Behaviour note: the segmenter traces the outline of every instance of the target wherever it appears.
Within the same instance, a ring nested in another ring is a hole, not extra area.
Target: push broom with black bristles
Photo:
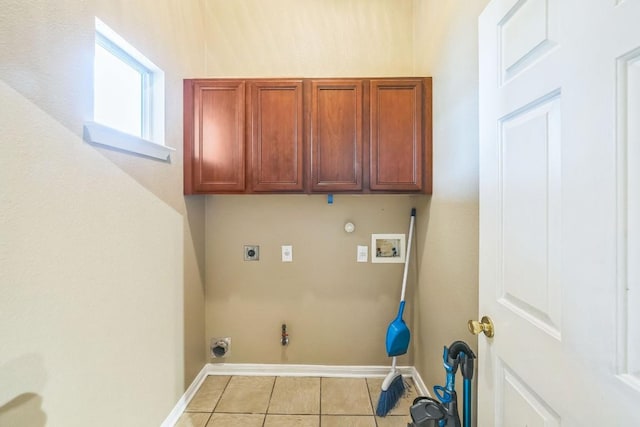
[[[399,308],[397,316],[389,325],[386,337],[386,348],[388,356],[392,358],[392,365],[391,370],[382,383],[381,392],[376,410],[376,415],[383,417],[387,415],[396,405],[405,392],[405,387],[403,378],[396,366],[398,356],[406,353],[409,345],[410,337],[410,332],[402,317],[405,305],[405,295],[409,263],[416,212],[416,208],[412,208],[407,246],[406,251],[402,288]]]

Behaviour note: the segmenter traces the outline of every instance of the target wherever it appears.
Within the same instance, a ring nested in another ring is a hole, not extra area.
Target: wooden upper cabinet
[[[311,81],[310,133],[310,144],[311,190],[317,192],[360,191],[363,187],[362,183],[363,109],[363,80],[333,80],[323,79]]]
[[[423,83],[423,79],[371,80],[370,85],[370,187],[371,191],[423,191],[424,184],[423,171],[424,162],[423,143],[424,139],[423,124],[425,110],[423,103],[425,89]]]
[[[251,149],[249,174],[251,182],[251,191],[258,192],[304,192],[304,141],[302,80],[275,80],[273,81],[249,81],[249,96],[247,103],[250,120],[248,127]]]
[[[184,174],[185,194],[205,193],[243,192],[245,187],[245,81],[225,80],[185,80],[185,167]]]
[[[413,78],[255,79],[188,79],[184,81],[184,194],[267,193],[431,193],[432,134],[431,78]]]

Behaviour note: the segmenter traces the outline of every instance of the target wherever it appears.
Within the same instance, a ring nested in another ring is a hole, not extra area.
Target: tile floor
[[[175,426],[181,427],[406,427],[410,421],[409,407],[418,394],[411,379],[404,380],[407,384],[406,391],[396,407],[385,417],[375,417],[375,410],[379,397],[383,378],[347,378],[248,376],[230,376],[210,375],[204,381]]]

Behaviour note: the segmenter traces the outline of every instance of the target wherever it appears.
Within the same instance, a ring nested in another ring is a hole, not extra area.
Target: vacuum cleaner
[[[410,410],[412,422],[408,427],[462,427],[458,410],[457,395],[455,388],[455,377],[460,366],[463,378],[463,427],[471,427],[471,383],[473,376],[475,355],[469,346],[464,341],[455,341],[448,347],[444,346],[443,357],[443,362],[446,374],[446,381],[445,386],[434,386],[434,392],[439,400],[428,397],[418,397],[414,400]]]

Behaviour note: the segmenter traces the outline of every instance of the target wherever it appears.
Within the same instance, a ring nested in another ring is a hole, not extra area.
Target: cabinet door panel
[[[318,80],[312,82],[311,131],[311,169],[312,191],[347,191],[362,190],[362,126],[363,84],[361,80]]]
[[[422,132],[423,110],[423,89],[422,80],[372,80],[371,85],[370,172],[370,190],[403,191],[421,191],[423,187],[423,137]]]
[[[250,100],[251,130],[251,171],[252,191],[262,192],[287,191],[304,191],[303,168],[303,113],[302,80],[296,80],[278,81],[257,81],[251,82]]]
[[[244,108],[245,86],[243,81],[195,81],[194,86],[193,106],[194,118],[193,129],[194,133],[193,160],[192,174],[193,178],[193,188],[195,192],[241,192],[245,190]]]

